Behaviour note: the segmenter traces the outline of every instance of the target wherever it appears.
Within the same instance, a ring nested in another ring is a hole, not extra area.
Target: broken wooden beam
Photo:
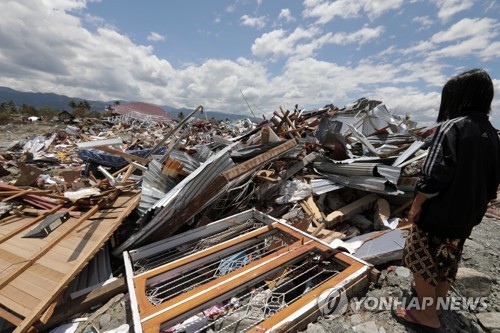
[[[325,222],[327,227],[331,227],[337,223],[344,221],[357,214],[369,208],[373,202],[375,202],[378,198],[378,196],[374,194],[369,194],[331,213],[326,216]]]
[[[66,303],[56,306],[54,310],[54,314],[44,325],[35,325],[36,329],[40,331],[45,331],[52,327],[56,326],[75,314],[89,309],[94,306],[106,301],[118,294],[127,292],[127,285],[125,279],[122,277],[113,281],[91,291],[87,294],[74,299]]]

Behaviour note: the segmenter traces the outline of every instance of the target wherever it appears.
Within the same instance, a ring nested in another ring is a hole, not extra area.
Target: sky
[[[442,87],[452,76],[473,68],[482,67],[491,75],[496,92],[490,116],[494,126],[500,129],[500,2],[496,0],[252,0],[142,0],[0,0],[0,12],[4,13],[0,22],[0,85],[23,91],[49,92],[92,100],[111,101],[117,100],[136,101],[193,109],[202,104],[204,109],[244,115],[268,116],[281,107],[292,110],[297,103],[299,108],[312,109],[331,104],[341,107],[363,97],[382,101],[392,114],[407,115],[421,125],[428,126],[435,123]]]

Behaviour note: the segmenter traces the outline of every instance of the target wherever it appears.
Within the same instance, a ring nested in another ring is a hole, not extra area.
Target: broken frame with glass
[[[135,332],[204,332],[209,329],[216,332],[251,332],[296,331],[302,325],[311,321],[322,312],[320,299],[333,295],[340,295],[339,291],[366,286],[371,269],[369,264],[337,250],[290,225],[255,210],[244,212],[133,251],[124,252]]]

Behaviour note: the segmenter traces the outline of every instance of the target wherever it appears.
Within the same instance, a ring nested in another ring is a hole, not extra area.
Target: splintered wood
[[[80,214],[74,214],[64,223],[44,238],[23,238],[29,228],[43,219],[43,215],[39,217],[16,216],[0,224],[0,316],[16,326],[15,332],[25,332],[43,316],[53,305],[69,283],[93,257],[118,227],[125,217],[129,215],[138,204],[140,196],[138,191],[123,192],[114,200],[103,205],[97,204],[87,211]],[[62,206],[58,206],[48,213],[59,211]],[[74,206],[66,210],[74,210]]]

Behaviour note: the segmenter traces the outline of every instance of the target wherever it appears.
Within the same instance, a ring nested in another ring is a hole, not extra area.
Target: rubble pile
[[[381,102],[362,98],[342,108],[331,105],[317,110],[281,109],[259,123],[249,120],[215,122],[203,119],[201,106],[179,122],[127,121],[123,118],[68,125],[64,130],[0,144],[0,319],[0,331],[47,330],[65,323],[67,332],[106,329],[178,332],[254,330],[268,325],[293,331],[311,329],[325,320],[321,306],[320,288],[344,288],[349,296],[387,282],[391,274],[377,270],[400,260],[408,223],[404,217],[413,197],[414,187],[434,129],[420,128],[406,116],[393,115]],[[122,323],[104,316],[105,309],[118,307],[129,314]],[[90,308],[103,305],[99,313],[84,317]],[[173,306],[185,302],[182,310]]]

